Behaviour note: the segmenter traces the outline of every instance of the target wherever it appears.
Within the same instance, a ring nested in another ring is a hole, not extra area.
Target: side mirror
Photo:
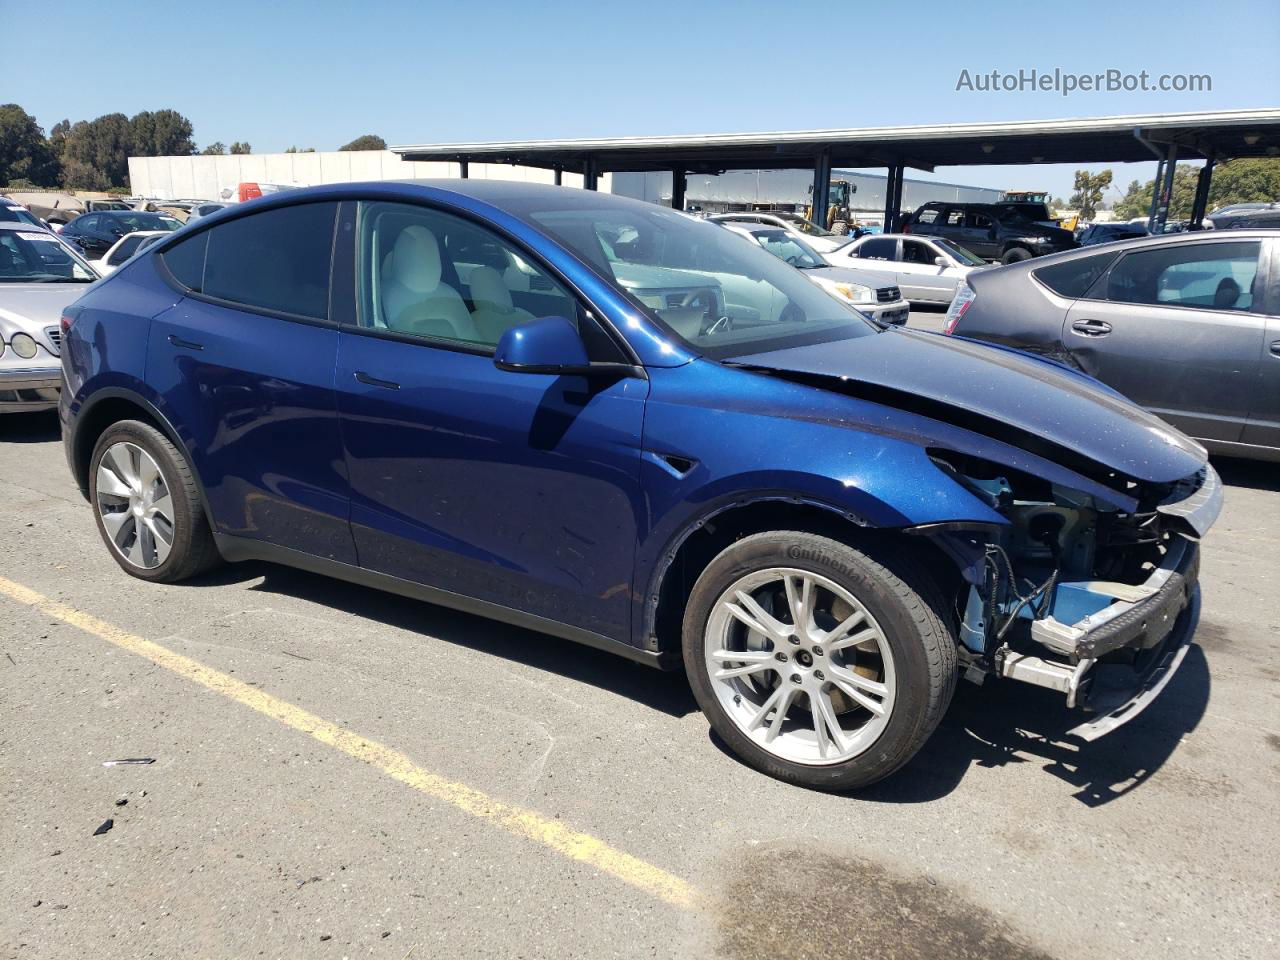
[[[564,317],[549,315],[509,329],[500,338],[495,349],[494,364],[500,369],[512,372],[551,374],[582,373],[590,369],[590,362],[584,345],[575,327]]]
[[[599,375],[644,377],[642,369],[626,363],[606,362],[592,363],[576,327],[562,316],[546,316],[509,329],[503,333],[496,346],[493,361],[496,367],[507,372],[586,376]]]
[[[934,258],[934,264],[940,267],[946,267],[950,265],[946,257],[942,256],[938,256]]]

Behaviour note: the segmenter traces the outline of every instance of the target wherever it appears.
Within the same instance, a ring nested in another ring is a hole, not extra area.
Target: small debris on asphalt
[[[64,904],[54,904],[51,909],[58,910],[64,910],[68,908],[68,905]]]
[[[381,935],[381,938],[385,938],[384,939],[389,937],[391,932],[389,931],[383,931]]]
[[[93,836],[104,835],[112,829],[114,825],[114,821],[112,818],[108,818],[94,831]]]
[[[323,879],[318,876],[313,876],[297,882],[297,888],[300,888],[310,883],[319,882]]]
[[[311,658],[296,654],[291,652],[287,650],[282,650],[281,652],[293,658],[306,661],[311,662]]]
[[[6,656],[12,665],[16,666],[16,662],[12,656],[12,655],[6,652]]]
[[[61,855],[62,851],[60,849],[56,849],[49,855],[53,856],[57,856]]]
[[[42,905],[43,901],[42,900],[38,900],[33,903],[33,907],[39,907]]]
[[[102,765],[105,767],[109,767],[121,765],[147,765],[155,762],[155,758],[125,758],[114,760],[104,761]]]
[[[327,941],[332,939],[331,935],[326,934],[319,937],[320,941]]]

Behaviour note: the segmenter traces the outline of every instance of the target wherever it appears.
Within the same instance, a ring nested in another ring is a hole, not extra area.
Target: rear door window
[[[1253,291],[1258,265],[1260,241],[1182,244],[1127,253],[1112,269],[1107,280],[1107,299],[1116,302],[1219,310],[1248,311],[1253,310]]]
[[[335,202],[301,204],[264,211],[220,224],[206,231],[208,238],[201,286],[195,288],[205,295],[254,309],[313,319],[327,319],[333,232],[338,206]]]
[[[960,227],[964,226],[965,220],[965,211],[961,209],[949,209],[947,213],[945,222],[947,226],[954,227]]]
[[[903,239],[902,243],[903,249],[901,258],[903,262],[933,266],[938,253],[931,246],[920,241]]]
[[[890,238],[877,237],[866,240],[857,248],[855,254],[857,258],[888,261],[897,260],[897,240]]]

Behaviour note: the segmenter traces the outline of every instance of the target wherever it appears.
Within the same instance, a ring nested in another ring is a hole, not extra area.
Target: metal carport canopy
[[[938,166],[1049,163],[1113,163],[1152,160],[1152,150],[1137,139],[1136,133],[1152,143],[1177,144],[1181,159],[1280,155],[1280,108],[1232,110],[1066,119],[710,135],[454,143],[397,146],[390,148],[406,160],[496,163],[578,171],[589,163],[595,171],[680,170],[709,173],[734,169],[813,168],[817,154],[827,150],[831,166],[850,168],[903,166],[930,171]]]

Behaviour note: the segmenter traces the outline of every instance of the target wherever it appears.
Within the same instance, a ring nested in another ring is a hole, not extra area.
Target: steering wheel
[[[733,327],[733,321],[732,317],[728,315],[724,315],[706,324],[705,322],[699,336],[714,336],[732,331]]]

